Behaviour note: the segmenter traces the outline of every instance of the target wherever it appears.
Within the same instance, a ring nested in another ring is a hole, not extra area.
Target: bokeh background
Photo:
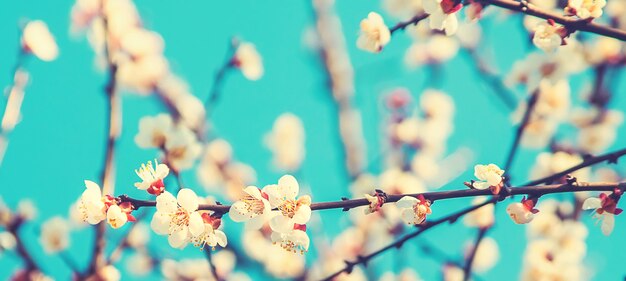
[[[312,23],[312,13],[309,1],[274,0],[268,1],[136,0],[136,4],[146,26],[162,35],[166,43],[165,53],[174,72],[186,79],[193,93],[202,99],[208,96],[215,71],[222,63],[231,37],[236,36],[254,43],[263,58],[266,75],[259,81],[248,81],[240,73],[231,73],[224,82],[223,95],[212,115],[216,133],[232,144],[236,158],[256,169],[259,185],[274,182],[282,175],[272,165],[270,152],[263,143],[263,136],[270,130],[276,117],[290,111],[302,119],[306,133],[306,156],[299,179],[311,187],[314,201],[336,200],[348,194],[348,180],[344,174],[342,153],[338,140],[335,108],[327,88],[323,69],[316,54],[305,45],[305,33]],[[22,230],[28,246],[47,273],[60,280],[68,280],[70,272],[58,257],[42,254],[37,237],[37,225],[52,215],[67,215],[69,207],[84,189],[83,180],[99,180],[104,155],[106,98],[103,90],[107,77],[95,65],[93,51],[83,37],[73,36],[70,31],[71,0],[25,0],[4,2],[0,11],[0,85],[9,86],[18,46],[18,23],[26,19],[41,19],[47,23],[60,48],[59,58],[49,64],[32,58],[26,66],[31,76],[22,110],[22,120],[13,133],[0,173],[0,196],[11,207],[24,198],[32,198],[38,209],[38,218]],[[408,88],[416,98],[429,83],[429,71],[423,67],[411,71],[404,66],[403,57],[410,40],[403,36],[395,36],[382,53],[374,55],[357,49],[355,44],[360,20],[369,12],[382,10],[380,1],[341,0],[336,2],[336,10],[341,20],[355,74],[356,95],[355,104],[361,110],[370,172],[380,173],[382,100],[384,92],[399,86]],[[435,86],[453,96],[456,107],[454,131],[448,142],[449,152],[465,146],[473,152],[469,163],[503,163],[514,134],[509,112],[479,77],[466,54],[460,51],[458,56],[442,66],[440,82]],[[428,241],[453,257],[461,258],[465,242],[474,238],[475,230],[457,224],[438,227],[405,246],[402,250],[389,252],[370,263],[375,268],[414,268],[424,280],[440,279],[440,264],[422,255],[415,241]],[[117,193],[137,194],[133,184],[136,180],[134,170],[139,164],[155,157],[158,151],[139,149],[133,141],[141,117],[166,111],[155,97],[123,94],[123,127],[117,154]],[[483,21],[483,52],[501,73],[508,71],[515,60],[523,58],[528,49],[528,42],[517,18],[490,17]],[[626,236],[626,224],[621,216],[617,218],[615,230],[611,236],[605,238],[587,215],[582,219],[590,226],[586,264],[596,280],[617,280],[625,277],[622,261],[626,259],[622,237]],[[509,280],[519,275],[526,241],[524,226],[515,225],[500,206],[495,228],[488,234],[499,242],[501,259],[494,268],[481,276],[483,280]],[[86,229],[72,234],[70,255],[85,266],[94,232]],[[521,149],[512,171],[513,183],[524,182],[539,150]],[[325,235],[332,237],[349,224],[348,217],[335,210],[321,211]],[[194,248],[181,251],[170,248],[162,237],[153,236],[151,243],[166,255],[177,257],[202,256]],[[21,264],[11,253],[1,253],[0,258],[0,279],[7,279]],[[470,203],[466,198],[437,203],[433,217],[444,215]],[[618,83],[610,108],[626,108],[625,83]],[[584,72],[571,77],[572,95],[575,100],[581,86],[592,78],[591,73]],[[443,188],[448,189],[463,188],[462,182],[472,178],[472,172],[467,172]],[[227,221],[226,228],[230,243],[240,247],[238,229],[229,229]],[[621,126],[617,140],[611,149],[622,148],[626,143],[626,130]],[[194,171],[182,174],[186,185],[199,187]],[[269,278],[253,265],[245,268],[256,279]],[[112,241],[117,241],[125,231],[110,231]],[[527,95],[522,89],[516,89],[517,98],[522,99]],[[308,255],[309,263],[315,260],[315,252]],[[123,261],[118,268],[126,273]],[[136,278],[126,274],[123,280]],[[625,170],[623,162],[617,168]]]

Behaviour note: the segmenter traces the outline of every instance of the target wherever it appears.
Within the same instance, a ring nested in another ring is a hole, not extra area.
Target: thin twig
[[[211,89],[208,96],[204,102],[206,116],[210,118],[214,107],[219,99],[223,82],[224,82],[226,73],[234,67],[233,57],[234,53],[238,44],[236,39],[234,38],[230,40],[228,49],[223,63],[220,68],[216,71]]]
[[[524,131],[530,121],[532,114],[532,112],[538,99],[539,94],[537,90],[529,97],[526,109],[522,118],[521,124],[517,127],[515,137],[512,145],[505,161],[504,170],[508,173],[512,165],[518,150],[521,139]],[[510,177],[506,177],[508,182],[509,178]]]
[[[30,254],[26,248],[22,239],[19,233],[20,229],[24,221],[21,217],[17,216],[6,226],[6,231],[10,233],[14,236],[15,240],[15,248],[16,252],[21,258],[25,264],[25,269],[26,273],[35,272],[41,272],[41,268],[38,264]]]
[[[407,27],[411,25],[415,25],[421,21],[429,17],[429,14],[425,13],[423,13],[415,16],[409,20],[404,22],[400,22],[394,26],[389,29],[390,33],[392,34],[395,32],[399,30],[403,30]]]

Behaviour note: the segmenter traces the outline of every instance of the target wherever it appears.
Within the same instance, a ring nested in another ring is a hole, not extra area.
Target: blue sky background
[[[165,54],[170,61],[173,71],[187,80],[193,93],[202,99],[208,95],[214,72],[222,62],[230,36],[236,35],[256,45],[264,60],[265,75],[260,81],[250,82],[237,72],[227,76],[222,98],[213,115],[216,132],[232,144],[237,158],[255,168],[260,185],[275,182],[281,175],[271,166],[271,153],[263,146],[263,135],[270,130],[276,117],[285,112],[292,112],[302,119],[306,132],[306,158],[302,169],[303,180],[311,186],[315,201],[336,200],[347,193],[347,181],[343,173],[341,154],[337,139],[334,109],[325,86],[325,77],[317,58],[303,43],[303,31],[312,24],[309,1],[274,0],[268,1],[137,0],[136,4],[147,27],[160,33],[166,41]],[[26,65],[31,76],[22,110],[23,119],[11,136],[11,142],[0,172],[0,196],[12,207],[22,198],[32,198],[39,210],[39,217],[23,230],[27,245],[46,272],[61,280],[68,279],[69,272],[58,257],[44,255],[35,236],[36,226],[52,215],[66,215],[69,205],[83,192],[85,179],[98,181],[104,155],[106,101],[103,92],[106,76],[94,67],[94,54],[85,39],[72,37],[69,30],[70,0],[25,0],[5,2],[0,9],[0,86],[9,85],[17,47],[18,34],[17,23],[23,19],[42,19],[48,24],[60,47],[60,56],[55,62],[47,63],[34,59]],[[386,90],[399,86],[407,87],[416,98],[421,92],[428,76],[424,69],[408,70],[403,66],[403,55],[410,42],[405,36],[395,36],[383,53],[375,55],[358,50],[355,45],[360,20],[370,11],[382,11],[380,1],[337,0],[337,11],[341,19],[355,73],[356,92],[355,103],[362,110],[364,131],[370,162],[380,154],[380,97]],[[456,105],[455,130],[448,144],[449,152],[465,146],[474,151],[475,163],[503,163],[513,136],[508,112],[475,72],[467,57],[461,53],[444,66],[441,88],[453,97]],[[133,141],[140,117],[166,111],[154,98],[128,94],[123,97],[123,128],[117,155],[117,192],[134,194],[135,169],[139,164],[155,157],[156,151],[139,149]],[[590,226],[586,264],[594,274],[594,280],[618,280],[626,275],[621,264],[626,257],[621,239],[626,233],[622,216],[618,217],[613,235],[605,238],[586,215],[583,220]],[[501,261],[483,276],[484,280],[504,280],[519,275],[525,244],[525,228],[512,223],[500,206],[496,228],[489,233],[499,241]],[[508,70],[515,60],[523,58],[527,49],[518,18],[505,21],[485,20],[484,53],[493,55],[499,70]],[[465,241],[473,238],[475,231],[459,225],[443,226],[426,233],[423,238],[452,256],[459,257]],[[439,279],[439,264],[420,255],[412,241],[400,252],[391,252],[373,261],[372,266],[389,267],[393,255],[403,255],[405,265],[414,268],[426,281]],[[73,234],[70,255],[84,265],[93,232],[84,230]],[[523,183],[538,151],[522,149],[512,171],[515,183]],[[349,223],[348,218],[334,209],[322,213],[326,234],[333,236]],[[0,279],[5,279],[21,265],[10,253],[0,254]],[[165,240],[153,236],[152,241],[173,257],[201,257],[198,252],[190,248],[180,251],[166,247]],[[444,215],[468,204],[468,200],[458,199],[437,203],[434,216]],[[579,85],[592,78],[589,72],[572,77],[573,98],[577,100]],[[194,170],[183,174],[185,184],[198,187]],[[626,98],[617,94],[611,104],[612,108],[626,108]],[[462,188],[461,182],[473,176],[469,172],[444,188],[449,189]],[[626,131],[622,125],[614,149],[624,147]],[[227,221],[226,228],[230,243],[239,244],[237,231],[229,231]],[[111,231],[115,242],[125,231]],[[615,94],[626,91],[622,82]],[[253,268],[253,277],[265,276]],[[378,173],[380,165],[373,165],[371,172]],[[524,97],[524,92],[518,88],[517,97]],[[395,22],[392,18],[386,17],[389,26]]]

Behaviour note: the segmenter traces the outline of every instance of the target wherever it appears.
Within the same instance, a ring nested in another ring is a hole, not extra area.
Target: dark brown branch
[[[626,183],[605,183],[601,182],[593,183],[580,182],[571,184],[567,183],[561,184],[511,187],[505,196],[516,195],[528,195],[538,197],[546,194],[590,191],[612,191],[616,188],[623,189],[626,187]],[[443,191],[420,193],[406,194],[388,195],[385,204],[396,202],[405,196],[417,197],[421,195],[426,199],[432,202],[437,200],[472,197],[492,195],[491,190],[466,189],[461,190]],[[312,210],[342,209],[346,211],[353,208],[369,205],[369,201],[365,198],[338,201],[314,203],[310,206]],[[137,209],[144,207],[156,207],[156,201],[143,200],[132,198],[126,195],[121,195],[117,197],[119,202],[129,202]],[[231,205],[200,204],[198,209],[213,211],[219,214],[226,214],[229,210]]]
[[[406,27],[411,25],[415,25],[421,21],[429,17],[429,14],[424,13],[415,16],[409,20],[404,22],[401,22],[390,28],[389,30],[391,34],[399,30],[404,30]]]
[[[529,15],[545,19],[551,19],[567,28],[570,33],[578,30],[597,34],[621,40],[626,42],[626,31],[598,24],[585,20],[577,19],[573,17],[567,17],[557,13],[542,10],[526,1],[521,1],[521,2],[510,0],[481,0],[482,3],[489,4],[503,8],[523,13]]]

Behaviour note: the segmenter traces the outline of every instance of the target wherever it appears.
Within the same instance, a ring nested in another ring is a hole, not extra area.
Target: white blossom
[[[261,56],[260,56],[255,47],[254,44],[245,42],[239,45],[234,56],[234,63],[242,72],[245,77],[250,80],[257,80],[261,78],[263,74],[264,70]]]
[[[66,220],[59,216],[55,216],[42,224],[41,228],[40,241],[46,253],[51,254],[66,250],[70,243],[69,234],[70,228],[69,224]]]
[[[158,235],[168,235],[168,241],[171,246],[175,248],[184,248],[190,240],[192,236],[196,236],[201,235],[204,231],[204,223],[200,213],[197,211],[199,204],[197,195],[190,189],[184,188],[179,191],[176,199],[171,193],[166,191],[157,197],[156,202],[156,210],[151,223],[151,227]]]
[[[23,30],[22,43],[26,51],[30,52],[40,59],[46,61],[51,61],[57,58],[59,51],[57,45],[46,24],[40,20],[35,20],[27,23]]]
[[[367,18],[361,21],[360,26],[361,31],[359,36],[357,40],[357,47],[363,50],[375,53],[380,52],[386,44],[390,41],[391,37],[389,29],[385,24],[383,18],[379,14],[374,12],[370,12]]]

